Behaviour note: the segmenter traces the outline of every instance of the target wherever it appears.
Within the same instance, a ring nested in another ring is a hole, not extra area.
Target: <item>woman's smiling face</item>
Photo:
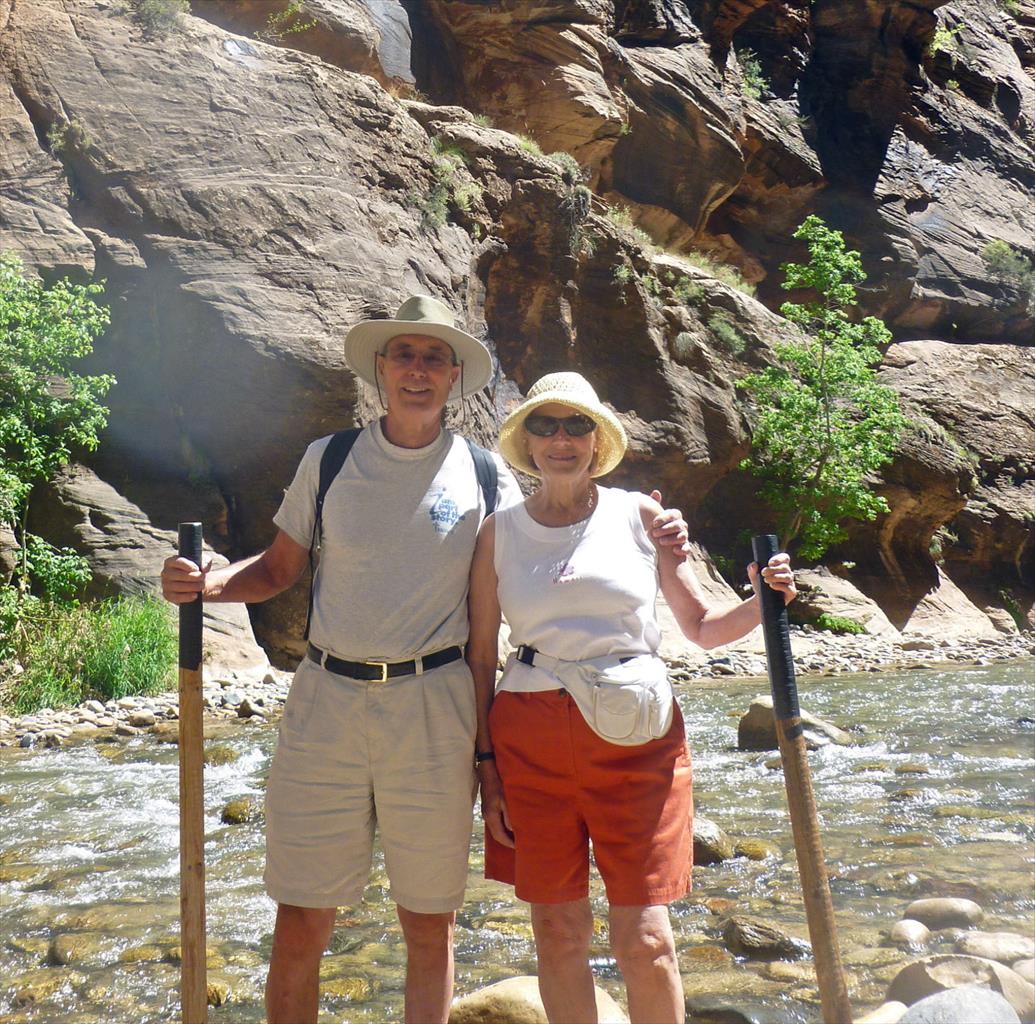
[[[570,434],[563,421],[569,418],[583,416],[578,409],[559,403],[548,403],[537,408],[526,418],[524,433],[531,461],[545,478],[571,479],[583,474],[588,478],[594,461],[598,433],[595,428],[582,435]],[[534,417],[545,417],[561,421],[552,436],[538,436],[528,429],[528,420]]]

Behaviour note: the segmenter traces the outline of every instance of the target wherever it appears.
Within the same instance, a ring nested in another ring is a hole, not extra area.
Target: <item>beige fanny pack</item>
[[[601,738],[616,745],[631,746],[641,745],[666,735],[672,723],[674,698],[664,662],[654,655],[646,654],[629,658],[607,657],[574,662],[551,657],[522,645],[514,659],[549,673],[571,696],[589,727]]]

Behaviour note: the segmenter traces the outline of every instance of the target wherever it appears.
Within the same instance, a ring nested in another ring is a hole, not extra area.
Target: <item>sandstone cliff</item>
[[[117,375],[110,427],[96,459],[62,477],[33,508],[39,531],[92,552],[99,576],[116,589],[152,579],[176,521],[203,516],[212,546],[233,558],[256,551],[269,539],[270,518],[308,440],[376,414],[377,405],[341,361],[341,336],[356,318],[389,314],[407,291],[425,291],[447,299],[499,357],[500,381],[463,411],[464,431],[491,442],[501,411],[543,371],[580,367],[625,420],[634,446],[615,483],[665,491],[712,551],[742,556],[738,533],[768,525],[737,465],[749,446],[749,427],[732,383],[742,372],[771,361],[771,343],[789,329],[779,316],[779,263],[793,256],[789,233],[812,210],[846,233],[870,273],[862,302],[896,331],[884,377],[902,393],[917,425],[881,481],[892,515],[859,527],[840,556],[900,629],[942,586],[990,611],[1001,629],[1030,610],[1035,582],[1032,304],[1029,291],[992,273],[980,253],[994,239],[1035,257],[1035,48],[1033,3],[758,0],[449,0],[304,0],[305,31],[277,34],[268,18],[285,4],[200,2],[162,33],[134,18],[132,5],[111,0],[0,0],[0,248],[12,248],[42,277],[106,278],[114,319],[94,358]],[[298,649],[300,594],[251,610],[258,638],[282,659]],[[757,287],[757,299],[721,280],[699,254],[733,264]],[[130,514],[149,526],[128,533],[88,527]]]

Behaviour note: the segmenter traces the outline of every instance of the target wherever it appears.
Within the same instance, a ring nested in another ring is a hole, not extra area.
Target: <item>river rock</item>
[[[47,967],[26,972],[15,978],[5,979],[13,990],[13,1000],[16,1007],[28,1006],[44,1000],[66,986],[75,987],[85,984],[85,976],[80,973],[56,967]]]
[[[693,864],[704,866],[720,863],[733,857],[734,853],[734,844],[730,837],[712,820],[696,814],[693,820]]]
[[[757,960],[773,960],[778,959],[795,960],[810,955],[811,948],[808,942],[783,931],[771,923],[759,918],[737,915],[733,915],[724,922],[722,929],[723,940],[731,952]]]
[[[773,701],[771,696],[763,695],[753,700],[738,725],[738,750],[770,750],[778,748],[775,723],[773,715]],[[801,711],[807,749],[813,749],[833,743],[840,745],[852,745],[855,741],[848,733],[833,725]]]
[[[990,988],[1004,996],[1025,1024],[1035,1023],[1035,986],[1028,983],[1007,967],[992,960],[956,954],[934,955],[908,965],[893,979],[887,994],[888,999],[898,1000],[910,1005],[927,996],[943,991],[971,985],[980,985]]]
[[[96,963],[104,959],[100,954],[105,943],[105,936],[99,933],[89,932],[61,933],[52,939],[48,951],[48,961],[53,965],[63,966],[73,964]]]
[[[912,951],[919,951],[925,949],[930,940],[931,933],[928,927],[920,921],[908,918],[898,921],[892,928],[889,935],[890,942],[902,948]]]
[[[222,1006],[230,1000],[232,991],[231,986],[228,980],[224,978],[217,978],[209,977],[207,980],[207,992],[206,997],[208,1005],[217,1007]]]
[[[759,861],[782,858],[783,852],[778,845],[770,841],[754,838],[744,838],[736,841],[734,845],[734,855],[738,857],[744,857],[750,860]]]
[[[241,755],[240,751],[226,744],[213,744],[206,747],[204,751],[204,764],[212,766],[219,766],[232,763],[239,759]]]
[[[261,800],[252,796],[247,796],[229,800],[224,806],[221,812],[221,821],[226,824],[234,825],[255,822],[261,820],[263,816],[263,806]]]
[[[1035,984],[1035,957],[1018,961],[1011,965],[1012,970],[1029,983]]]
[[[448,1020],[449,1024],[549,1024],[539,993],[537,978],[529,976],[518,976],[495,983],[466,996],[453,1004]],[[595,991],[599,1024],[627,1024],[628,1018],[609,994],[597,987]]]
[[[969,899],[945,897],[933,897],[913,901],[906,909],[904,917],[922,922],[933,930],[954,927],[971,928],[983,918],[983,910],[978,904]]]
[[[131,726],[138,728],[146,728],[155,725],[157,719],[154,711],[147,709],[133,710],[128,717],[128,721]]]
[[[1029,937],[1008,932],[990,932],[975,931],[965,933],[956,940],[954,947],[957,952],[964,954],[997,961],[1009,966],[1016,961],[1035,956],[1035,942]]]
[[[907,1009],[906,1005],[896,1000],[884,1003],[874,1010],[860,1017],[854,1018],[854,1024],[898,1024]]]
[[[1020,1019],[1016,1011],[1002,995],[978,985],[968,985],[927,996],[912,1005],[900,1019],[899,1024],[1020,1024]]]
[[[722,993],[693,994],[686,999],[687,1019],[694,1024],[793,1024],[800,1019],[796,1013],[773,1005],[772,1001],[757,1001],[738,993],[735,997]]]
[[[249,718],[256,717],[265,718],[268,714],[268,710],[260,704],[258,700],[245,696],[239,703],[237,710],[238,717],[243,718]]]

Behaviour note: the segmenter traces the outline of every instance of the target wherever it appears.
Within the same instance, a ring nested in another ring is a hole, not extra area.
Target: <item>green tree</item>
[[[109,323],[108,310],[92,299],[103,292],[103,284],[76,285],[64,279],[49,287],[26,277],[20,260],[9,252],[0,254],[0,520],[12,526],[21,546],[18,588],[25,595],[34,570],[48,596],[55,596],[84,581],[83,567],[72,552],[58,551],[26,530],[32,486],[49,478],[69,460],[74,449],[94,450],[108,411],[100,402],[115,381],[111,375],[82,375],[72,367],[92,351],[93,342]]]
[[[738,384],[752,399],[757,410],[751,454],[741,465],[761,479],[760,492],[777,513],[784,546],[798,540],[802,556],[817,559],[832,544],[844,539],[848,519],[870,520],[889,509],[884,499],[872,491],[872,474],[891,459],[905,423],[895,392],[877,382],[876,369],[891,335],[881,319],[868,316],[854,323],[848,315],[857,302],[854,284],[865,279],[859,252],[845,249],[843,236],[812,214],[799,227],[792,237],[807,242],[810,258],[807,264],[783,264],[784,289],[810,289],[815,297],[807,303],[783,303],[781,314],[802,330],[801,338],[775,346],[779,364],[743,378]]]

